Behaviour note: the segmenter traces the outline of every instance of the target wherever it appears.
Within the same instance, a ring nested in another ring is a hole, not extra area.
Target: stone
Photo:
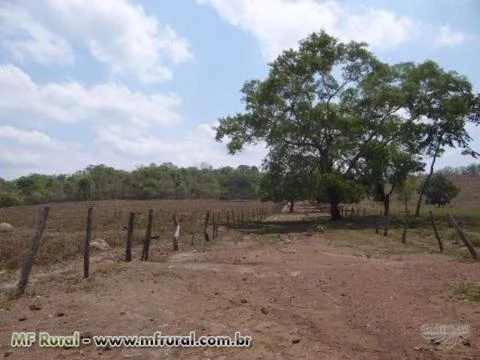
[[[11,224],[4,222],[2,223],[0,223],[0,232],[11,232],[15,229],[14,228]]]
[[[90,248],[92,248],[101,251],[106,251],[110,249],[110,247],[108,243],[104,240],[99,238],[97,238],[90,243]]]

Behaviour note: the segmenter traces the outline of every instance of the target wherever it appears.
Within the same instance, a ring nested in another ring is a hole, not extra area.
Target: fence
[[[208,210],[202,213],[198,212],[187,214],[183,213],[179,215],[173,214],[170,224],[173,251],[180,250],[179,241],[181,234],[192,234],[190,246],[199,245],[195,238],[198,233],[202,233],[203,242],[207,243],[214,240],[218,237],[220,229],[228,229],[263,221],[269,216],[280,211],[279,205],[266,205],[260,207],[237,209]],[[33,264],[34,259],[39,249],[40,243],[50,211],[50,206],[45,206],[39,220],[29,249],[24,259],[20,278],[15,291],[15,297],[24,293]],[[94,221],[94,205],[87,208],[85,236],[83,243],[83,277],[87,279],[90,277],[90,251],[92,243],[92,225]],[[133,239],[135,227],[143,224],[142,214],[137,212],[130,212],[128,217],[125,239],[125,262],[131,262],[133,258],[132,253]],[[152,231],[155,217],[155,209],[149,209],[143,242],[143,246],[140,261],[148,261],[151,239],[157,239],[161,237]],[[184,228],[191,229],[185,232]]]

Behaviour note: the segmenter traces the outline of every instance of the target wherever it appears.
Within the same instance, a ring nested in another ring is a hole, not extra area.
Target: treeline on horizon
[[[259,191],[262,175],[259,169],[254,166],[241,165],[236,168],[230,167],[225,167],[214,169],[210,166],[181,168],[169,163],[158,165],[153,163],[147,166],[140,166],[132,171],[119,170],[105,165],[91,165],[70,175],[50,175],[32,174],[9,181],[0,178],[0,207],[23,205],[32,205],[53,202],[96,200],[131,199],[183,199],[187,198],[248,199],[259,199]]]
[[[97,200],[132,199],[183,199],[187,198],[200,199],[205,198],[226,199],[261,199],[266,191],[262,191],[262,180],[264,173],[256,166],[241,165],[236,168],[230,167],[225,167],[214,169],[210,166],[200,168],[194,167],[182,168],[169,163],[158,165],[153,163],[147,166],[140,166],[132,171],[119,170],[105,165],[91,165],[70,175],[52,175],[32,174],[9,181],[0,178],[0,207],[5,207],[23,205],[31,205],[54,202]],[[462,167],[446,167],[436,172],[449,176],[459,175],[466,176],[480,176],[480,164],[472,164]]]

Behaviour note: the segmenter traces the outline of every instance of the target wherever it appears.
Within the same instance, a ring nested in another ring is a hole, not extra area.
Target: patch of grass
[[[457,297],[458,298],[462,300],[467,300],[475,302],[480,302],[480,283],[470,283],[462,282],[458,284],[457,284],[454,290],[454,292]]]
[[[395,255],[404,255],[422,253],[438,253],[433,238],[420,236],[412,231],[407,234],[407,239],[406,244],[401,244],[402,229],[390,229],[387,237],[383,237],[383,233],[377,234],[369,228],[365,230],[338,230],[327,232],[325,238],[328,245],[339,248],[347,248],[351,250],[368,254],[375,257],[379,257]]]
[[[95,287],[92,281],[84,281],[82,285],[82,290],[87,293],[92,293],[95,289]]]

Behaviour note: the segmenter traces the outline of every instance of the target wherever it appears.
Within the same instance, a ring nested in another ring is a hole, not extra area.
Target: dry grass
[[[36,263],[42,265],[50,264],[75,258],[82,254],[84,245],[87,210],[89,206],[94,206],[93,233],[93,239],[100,238],[104,240],[112,247],[124,246],[126,233],[125,229],[130,211],[136,213],[133,245],[143,244],[149,208],[154,210],[153,235],[160,238],[153,241],[166,249],[170,249],[173,230],[172,218],[175,213],[181,222],[181,243],[185,246],[191,242],[192,232],[196,233],[197,241],[203,237],[203,231],[205,215],[208,210],[215,212],[217,218],[216,223],[226,221],[226,213],[229,212],[229,218],[233,209],[238,217],[243,209],[245,221],[247,217],[247,210],[272,208],[272,204],[254,201],[248,202],[243,202],[207,200],[171,200],[137,201],[107,201],[52,204]],[[24,206],[0,209],[0,222],[7,222],[14,226],[15,230],[10,233],[0,233],[0,270],[13,270],[19,267],[28,248],[42,207],[38,206]],[[210,237],[212,237],[212,219],[211,216],[208,229]]]

